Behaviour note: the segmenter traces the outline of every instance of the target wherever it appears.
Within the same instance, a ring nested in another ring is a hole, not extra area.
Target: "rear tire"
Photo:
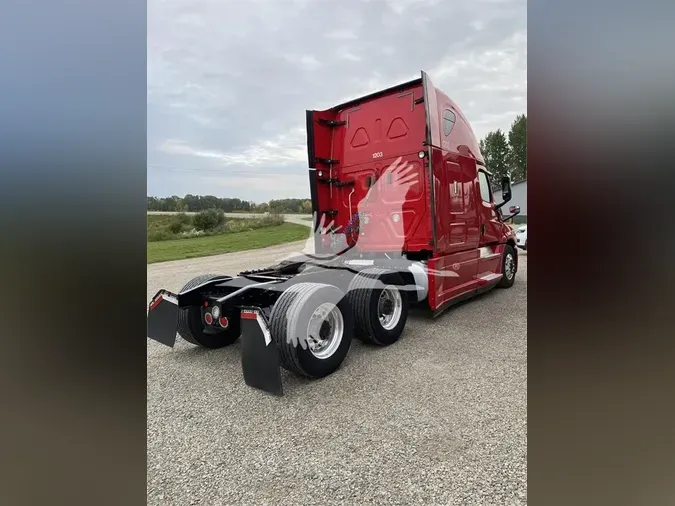
[[[337,370],[345,359],[351,344],[353,331],[353,318],[349,302],[342,291],[334,286],[318,283],[299,283],[286,289],[276,302],[270,316],[270,332],[278,348],[280,363],[282,367],[297,374],[312,378],[325,377]],[[319,333],[316,340],[308,338]],[[306,342],[305,349],[299,342]],[[316,316],[323,312],[324,317]]]
[[[510,288],[514,283],[517,270],[516,255],[514,248],[510,245],[506,244],[502,258],[502,272],[503,276],[497,286],[501,288]]]
[[[189,307],[179,311],[177,331],[179,335],[185,340],[196,345],[211,349],[221,348],[232,344],[240,337],[240,319],[238,316],[229,318],[229,325],[227,329],[210,328],[206,329],[202,320],[202,311],[201,307]],[[211,280],[222,277],[215,274],[205,274],[194,278],[184,285],[181,292],[195,287]]]
[[[369,268],[363,270],[352,279],[348,291],[348,297],[354,311],[355,323],[355,336],[363,342],[382,346],[388,346],[396,342],[402,333],[407,321],[409,305],[407,292],[399,288],[405,283],[399,274],[388,270],[377,268]]]

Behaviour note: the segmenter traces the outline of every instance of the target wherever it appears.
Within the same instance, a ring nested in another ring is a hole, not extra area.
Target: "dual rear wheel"
[[[399,273],[377,268],[371,268],[362,271],[352,279],[348,292],[348,297],[352,305],[356,321],[355,335],[364,342],[381,346],[387,346],[396,342],[402,333],[406,323],[408,314],[408,301],[407,292],[400,288],[404,283]]]
[[[400,288],[400,276],[381,269],[366,269],[355,276],[349,286],[346,294],[335,286],[318,283],[299,283],[286,290],[276,302],[271,315],[271,333],[278,347],[282,366],[300,375],[315,378],[326,376],[337,370],[346,357],[353,337],[368,343],[384,346],[392,344],[398,340],[406,323],[408,311],[408,303],[406,292]]]
[[[398,273],[371,267],[362,271],[353,278],[346,293],[334,286],[320,283],[298,283],[285,290],[277,300],[270,315],[270,332],[277,346],[282,367],[303,376],[314,378],[327,376],[339,368],[348,353],[353,336],[368,344],[387,346],[396,342],[404,329],[408,314],[408,300],[406,292],[401,287],[404,282]],[[202,308],[194,307],[180,311],[178,333],[189,342],[209,348],[219,348],[234,343],[240,334],[240,318],[232,318],[229,329],[213,329],[203,324]],[[184,286],[183,290],[191,289],[218,276],[204,275],[193,279]]]

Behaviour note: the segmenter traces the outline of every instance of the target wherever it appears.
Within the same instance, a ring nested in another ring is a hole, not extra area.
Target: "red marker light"
[[[229,326],[229,322],[227,318],[228,317],[221,317],[219,320],[221,327],[226,328]]]
[[[160,303],[162,300],[162,296],[158,297],[150,303],[149,310],[151,311],[155,309]]]
[[[204,317],[205,321],[208,325],[211,325],[213,322],[213,318],[210,312],[206,312]]]

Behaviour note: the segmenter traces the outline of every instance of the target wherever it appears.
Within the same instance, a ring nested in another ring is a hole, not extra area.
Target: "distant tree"
[[[269,208],[270,212],[281,213],[297,213],[302,212],[304,203],[306,199],[282,199],[278,200],[269,200]]]
[[[511,171],[511,176],[514,181],[519,181],[527,178],[527,119],[525,114],[518,116],[511,126],[508,136],[509,146],[510,150],[509,155],[509,164]]]
[[[178,212],[182,212],[186,211],[186,206],[184,202],[180,197],[176,196],[171,197],[174,203],[174,211]]]
[[[509,175],[509,163],[510,149],[505,134],[499,129],[488,133],[484,139],[480,141],[480,149],[484,157],[487,168],[493,175],[492,181],[493,189],[499,189],[502,176]]]
[[[222,202],[220,198],[210,195],[200,197],[200,207],[203,209],[222,209]]]
[[[249,201],[244,201],[238,198],[220,198],[210,195],[202,196],[187,194],[183,198],[176,196],[162,198],[147,196],[147,210],[165,212],[199,212],[211,209],[215,209],[225,212],[242,211],[288,213],[311,212],[311,202],[305,199],[290,199],[272,200],[268,203],[257,204]]]
[[[200,197],[188,194],[182,199],[186,207],[189,212],[197,212],[202,210],[200,203]]]

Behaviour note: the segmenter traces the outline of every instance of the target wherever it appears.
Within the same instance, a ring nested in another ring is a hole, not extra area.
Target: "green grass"
[[[200,257],[260,248],[306,239],[308,235],[307,226],[289,223],[285,223],[281,225],[248,231],[203,237],[151,242],[147,242],[147,260],[149,264],[159,262]]]
[[[177,215],[173,214],[169,215],[161,215],[147,214],[147,225],[148,231],[165,228],[175,219]],[[230,217],[226,220],[234,220],[238,222],[246,220],[247,221],[256,220],[260,218],[234,217]],[[194,216],[188,214],[191,219]]]
[[[175,216],[176,215],[147,215],[147,227],[149,232],[162,229],[166,227],[171,223]]]
[[[254,218],[244,217],[232,217],[226,218],[224,223],[203,231],[198,231],[194,225],[195,215],[185,215],[181,216],[175,215],[147,215],[147,240],[150,242],[185,239],[189,239],[197,237],[210,236],[235,233],[280,225],[284,221],[282,217],[277,215],[268,215]]]

